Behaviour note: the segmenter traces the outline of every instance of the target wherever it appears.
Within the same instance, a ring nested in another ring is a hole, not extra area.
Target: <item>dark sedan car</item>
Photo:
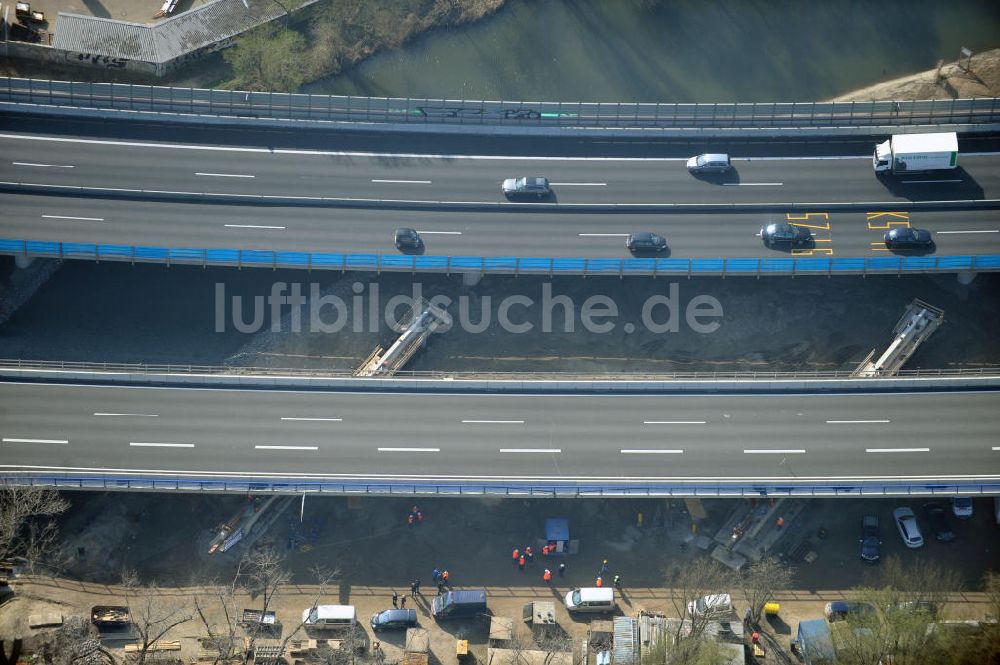
[[[635,252],[649,251],[658,252],[665,251],[667,247],[667,242],[665,238],[655,233],[647,232],[630,233],[626,241],[626,246],[630,251]]]
[[[880,558],[880,546],[882,543],[879,532],[879,521],[877,515],[868,515],[863,518],[863,523],[862,536],[860,540],[860,558],[869,562],[877,562]]]
[[[928,503],[923,506],[923,511],[930,525],[934,536],[937,541],[943,543],[949,543],[954,541],[956,536],[950,526],[946,511],[939,503]]]
[[[786,223],[771,223],[761,228],[760,234],[764,244],[769,247],[777,245],[781,245],[802,246],[807,244],[813,239],[810,231],[806,228]]]
[[[512,178],[504,180],[502,184],[502,192],[508,199],[523,198],[545,198],[551,195],[551,189],[548,179],[544,177],[536,176],[534,177],[524,177]]]
[[[872,605],[868,603],[849,601],[833,601],[826,604],[825,609],[825,616],[829,622],[833,622],[847,619],[852,616],[861,618],[871,616],[875,614],[876,608]]]
[[[897,227],[889,230],[884,234],[884,242],[887,248],[892,249],[928,249],[934,245],[932,235],[929,231],[925,230],[906,227]]]
[[[389,609],[374,614],[371,619],[371,626],[374,631],[411,628],[417,625],[417,614],[415,609]]]
[[[411,250],[417,250],[422,247],[423,242],[418,232],[410,228],[402,227],[395,230],[394,239],[394,243],[396,248],[402,251]]]

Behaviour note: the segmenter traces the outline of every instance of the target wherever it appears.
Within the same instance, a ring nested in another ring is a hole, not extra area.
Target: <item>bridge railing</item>
[[[503,101],[341,96],[184,88],[116,83],[69,82],[20,78],[0,78],[0,101],[77,108],[182,114],[194,114],[264,119],[406,124],[473,125],[626,128],[701,128],[705,129],[847,127],[990,124],[1000,122],[1000,105],[997,98],[888,101],[767,103],[712,103],[704,104],[553,102]]]
[[[612,380],[624,382],[645,381],[676,381],[747,380],[760,381],[845,380],[854,378],[852,370],[821,370],[787,371],[768,370],[732,371],[721,370],[677,372],[625,372],[589,373],[569,372],[427,371],[400,370],[394,376],[398,378],[491,380],[541,381]],[[19,359],[0,359],[0,374],[5,369],[63,372],[92,372],[142,374],[273,376],[316,378],[352,378],[354,373],[350,370],[253,366],[232,366],[185,364],[161,364]],[[906,378],[991,377],[1000,376],[1000,367],[994,366],[963,368],[901,369],[893,378]]]
[[[605,483],[501,482],[435,482],[431,483],[342,481],[240,477],[212,478],[157,475],[150,477],[127,473],[111,474],[10,473],[0,473],[0,483],[79,490],[199,491],[223,493],[245,493],[363,495],[435,496],[447,497],[478,496],[553,498],[706,497],[725,498],[754,497],[857,497],[987,495],[1000,495],[1000,484],[977,481],[954,483],[879,481],[842,482],[790,480],[785,481],[721,483],[672,481],[668,479],[624,484]]]
[[[0,239],[0,254],[32,257],[188,265],[377,272],[469,273],[526,275],[685,276],[715,276],[862,275],[1000,271],[1000,255],[832,257],[826,256],[792,256],[769,258],[581,258],[444,256],[417,256],[413,255],[325,253],[235,249],[174,248],[145,246]]]

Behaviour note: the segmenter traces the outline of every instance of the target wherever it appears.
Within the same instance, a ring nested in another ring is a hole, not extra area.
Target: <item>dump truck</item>
[[[889,140],[876,145],[873,157],[873,167],[876,174],[888,174],[909,173],[940,170],[949,170],[957,167],[958,149],[957,136],[955,132],[940,133],[912,134],[892,135]]]

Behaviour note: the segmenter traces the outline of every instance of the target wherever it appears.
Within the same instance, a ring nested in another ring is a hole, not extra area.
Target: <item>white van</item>
[[[321,629],[353,629],[356,624],[356,612],[354,606],[346,605],[320,605],[303,611],[302,616],[303,626]]]
[[[565,608],[571,612],[587,612],[591,613],[610,612],[615,610],[614,592],[612,588],[589,587],[573,589],[565,595]]]
[[[690,616],[707,617],[725,616],[733,612],[732,602],[730,594],[716,594],[704,596],[688,603],[688,612]]]

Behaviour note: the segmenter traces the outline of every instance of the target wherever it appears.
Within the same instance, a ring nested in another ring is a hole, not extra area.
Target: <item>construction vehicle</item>
[[[131,621],[128,607],[124,606],[93,606],[91,610],[91,621],[100,631],[111,630],[120,630],[126,628],[130,625]]]

